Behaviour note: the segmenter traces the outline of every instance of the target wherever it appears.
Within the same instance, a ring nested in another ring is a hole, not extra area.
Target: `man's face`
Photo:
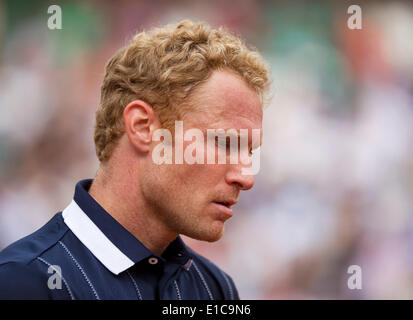
[[[251,149],[251,135],[252,129],[262,129],[262,106],[258,95],[238,76],[230,72],[216,71],[199,89],[195,94],[195,108],[185,113],[183,120],[183,128],[184,134],[188,129],[197,128],[201,130],[205,137],[203,145],[205,157],[204,165],[197,163],[190,165],[184,159],[183,164],[166,164],[158,165],[152,162],[147,164],[141,180],[142,193],[147,204],[158,216],[170,230],[199,240],[216,241],[224,234],[224,222],[232,216],[231,202],[237,202],[241,190],[247,190],[253,187],[254,181],[253,175],[242,175],[242,169],[251,166],[242,163],[230,164],[228,151],[226,164],[207,164],[207,152],[209,152],[207,145],[207,129],[236,129],[239,133],[241,129],[248,129],[249,143]],[[215,142],[212,146],[217,154],[220,147]],[[192,141],[183,141],[184,150]],[[225,204],[219,204],[218,202],[230,202]]]

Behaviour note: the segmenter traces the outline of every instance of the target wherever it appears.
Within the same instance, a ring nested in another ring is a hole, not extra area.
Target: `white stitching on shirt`
[[[101,300],[100,299],[94,287],[89,279],[85,273],[82,268],[77,261],[73,256],[66,246],[61,242],[63,241],[58,241],[67,253],[72,259],[75,263],[78,268],[81,272],[84,277],[92,290],[92,291],[95,296],[97,300]]]
[[[182,300],[182,299],[178,285],[176,280],[174,280],[174,283],[178,299],[178,300]]]
[[[192,264],[192,262],[194,260],[191,259],[187,259],[189,260],[185,263],[184,267],[188,272],[190,268]]]
[[[141,293],[139,289],[139,287],[138,287],[136,282],[132,276],[129,272],[128,270],[126,271],[129,276],[131,279],[135,288],[137,293],[138,293],[138,298],[141,300],[143,300]]]
[[[58,274],[61,278],[66,287],[69,294],[71,298],[71,300],[75,300],[75,299],[66,281],[62,275],[63,274],[59,273],[57,269],[52,266],[52,265],[42,258],[41,257],[37,257],[37,259],[45,264],[49,267],[52,267]]]
[[[226,274],[221,270],[220,271],[224,278],[229,288],[230,300],[235,300],[234,295],[232,288],[232,287],[228,278]]]
[[[200,277],[202,282],[208,293],[210,300],[214,300],[211,292],[202,274],[198,268],[194,260],[193,263],[193,264],[197,272]]]

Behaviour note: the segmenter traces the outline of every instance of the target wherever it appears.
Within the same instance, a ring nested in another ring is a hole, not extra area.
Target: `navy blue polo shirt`
[[[10,245],[0,253],[0,299],[137,299],[142,300],[151,299],[166,299],[170,300],[193,299],[213,300],[220,299],[240,299],[232,278],[211,262],[188,248],[179,236],[168,246],[161,256],[154,254],[101,207],[88,193],[92,180],[81,180],[76,186],[74,198],[68,207],[54,216],[47,224],[32,234]]]

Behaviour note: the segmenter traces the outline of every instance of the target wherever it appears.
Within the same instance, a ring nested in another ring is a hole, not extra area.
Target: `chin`
[[[212,227],[208,230],[193,230],[196,232],[192,232],[185,234],[185,235],[197,240],[205,241],[210,242],[215,242],[222,238],[222,237],[224,233],[224,226],[222,225],[220,226],[216,226]]]

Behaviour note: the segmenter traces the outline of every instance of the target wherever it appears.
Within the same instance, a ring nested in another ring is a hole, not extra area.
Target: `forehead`
[[[198,88],[193,94],[192,101],[193,109],[184,115],[184,120],[190,121],[193,126],[197,123],[201,127],[229,129],[230,128],[239,129],[243,128],[248,129],[255,128],[260,129],[262,125],[262,104],[257,93],[237,74],[227,71],[215,71],[207,81]]]

